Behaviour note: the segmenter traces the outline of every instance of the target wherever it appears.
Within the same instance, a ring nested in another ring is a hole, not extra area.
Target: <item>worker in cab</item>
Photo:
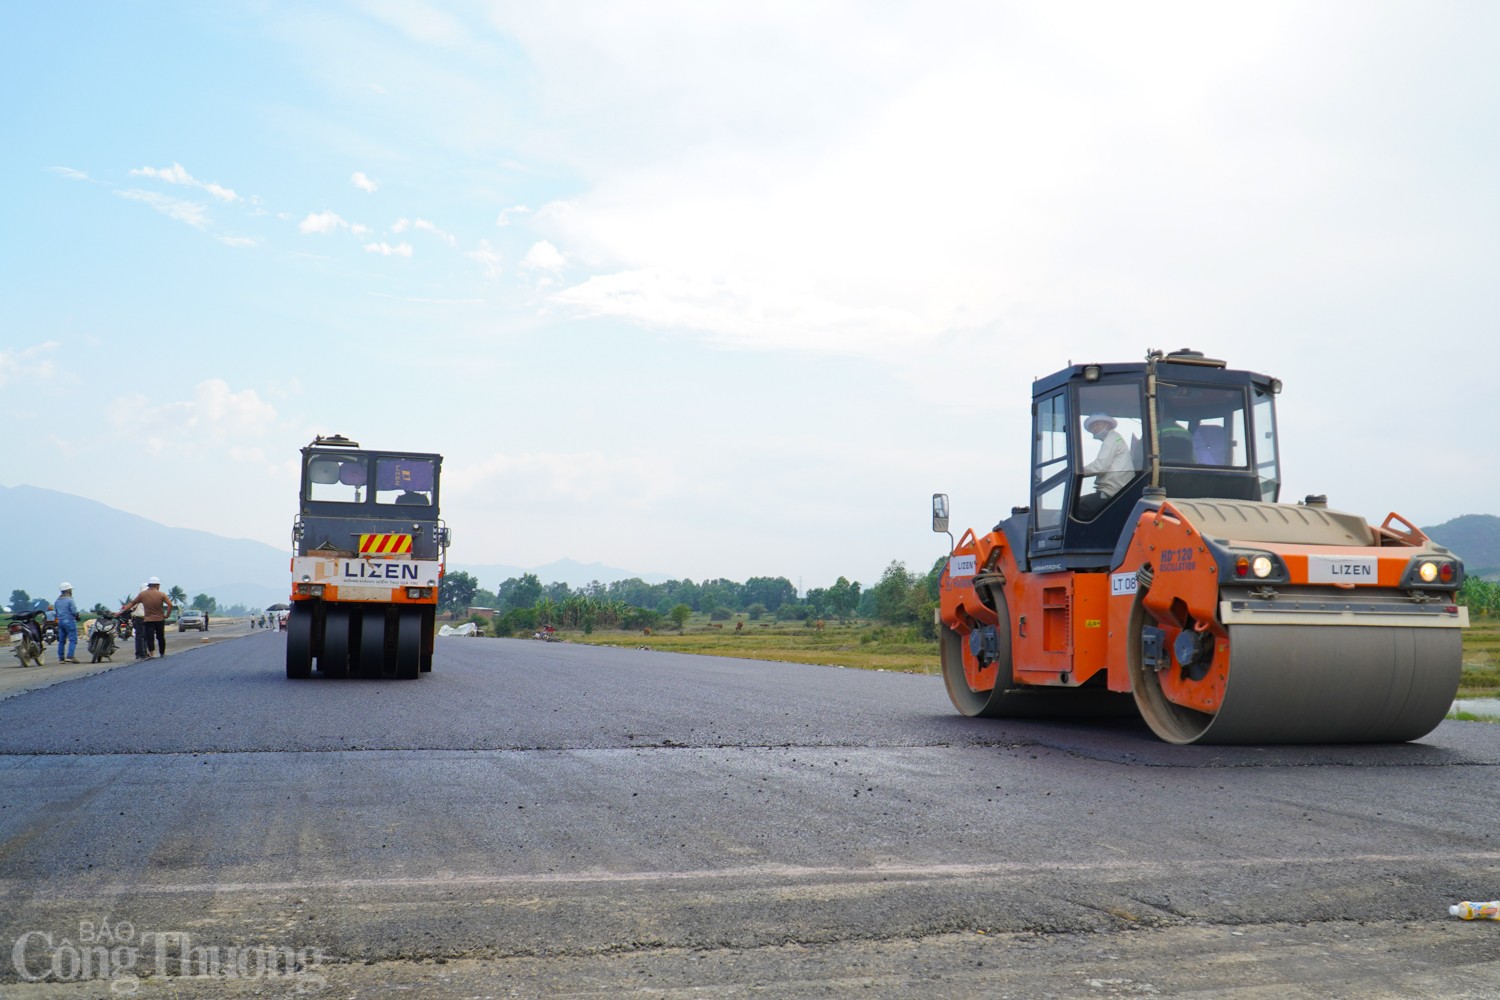
[[[1092,520],[1115,494],[1131,482],[1136,473],[1128,445],[1116,429],[1117,421],[1109,413],[1098,412],[1087,416],[1083,428],[1100,443],[1097,456],[1080,470],[1082,477],[1094,477],[1094,492],[1080,495],[1076,507],[1079,520]]]

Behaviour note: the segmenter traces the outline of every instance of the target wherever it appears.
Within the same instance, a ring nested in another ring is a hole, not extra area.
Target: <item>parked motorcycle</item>
[[[107,612],[101,612],[91,624],[88,642],[88,647],[92,663],[110,659],[117,648],[116,637],[120,632],[120,622],[124,620],[128,621],[128,617],[123,618]]]
[[[30,665],[41,666],[44,646],[40,621],[46,614],[42,610],[9,615],[9,631],[14,652],[22,668]]]

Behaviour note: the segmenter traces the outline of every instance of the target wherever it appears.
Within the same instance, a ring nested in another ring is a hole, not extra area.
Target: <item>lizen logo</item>
[[[1379,583],[1378,562],[1377,557],[1351,556],[1330,556],[1308,555],[1308,580],[1312,583],[1328,583],[1352,585],[1364,584],[1369,585]]]

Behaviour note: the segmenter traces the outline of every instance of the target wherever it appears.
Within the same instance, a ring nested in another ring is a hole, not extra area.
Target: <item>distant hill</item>
[[[1500,517],[1483,514],[1472,514],[1458,517],[1439,525],[1422,529],[1436,542],[1451,550],[1464,560],[1465,570],[1469,575],[1492,577],[1500,575]]]
[[[23,589],[34,598],[56,598],[61,581],[71,582],[80,605],[108,604],[135,592],[147,576],[159,576],[165,589],[180,585],[190,597],[206,592],[224,606],[239,604],[260,608],[286,599],[289,591],[288,551],[247,539],[229,539],[203,531],[170,527],[79,496],[24,485],[0,488],[0,523],[10,528],[0,546],[0,605],[5,603],[13,589]]]

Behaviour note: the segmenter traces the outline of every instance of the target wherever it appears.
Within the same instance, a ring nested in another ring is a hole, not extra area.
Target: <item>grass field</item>
[[[914,629],[881,627],[867,623],[842,625],[828,622],[821,631],[798,622],[762,623],[748,621],[742,616],[728,622],[710,623],[706,617],[695,616],[681,634],[670,628],[655,630],[648,636],[638,632],[598,631],[591,635],[570,631],[564,635],[569,641],[634,648],[648,646],[653,650],[933,674],[940,670],[936,643],[917,638]],[[1463,673],[1458,697],[1465,699],[1500,697],[1500,620],[1476,620],[1465,632],[1463,646]]]
[[[640,632],[598,631],[590,635],[569,631],[565,636],[569,641],[632,648],[649,646],[652,650],[932,674],[940,672],[936,643],[917,638],[915,629],[882,627],[864,623],[841,625],[828,621],[821,630],[798,622],[760,623],[750,621],[741,616],[727,622],[711,623],[705,618],[695,615],[681,635],[672,627],[655,630],[648,636]]]
[[[1464,636],[1463,671],[1459,693],[1460,699],[1500,697],[1500,620],[1485,619],[1472,621]]]

